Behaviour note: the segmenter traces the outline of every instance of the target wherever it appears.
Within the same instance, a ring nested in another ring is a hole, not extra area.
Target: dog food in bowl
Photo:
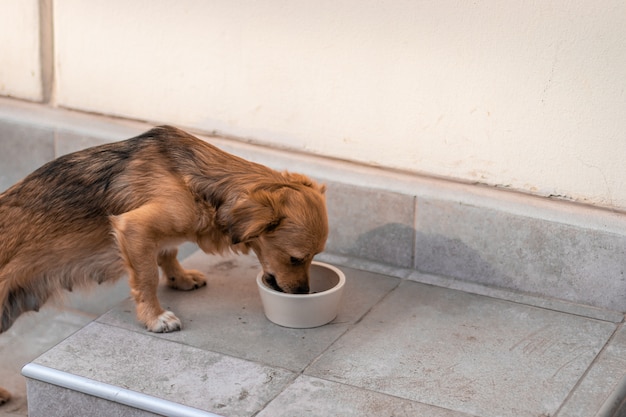
[[[257,284],[266,316],[271,321],[283,327],[296,328],[309,328],[321,326],[330,322],[337,316],[345,284],[345,275],[341,270],[329,264],[313,261],[309,273],[309,283],[311,294],[290,294],[278,291],[272,287],[271,283],[265,282],[263,270],[257,276]]]

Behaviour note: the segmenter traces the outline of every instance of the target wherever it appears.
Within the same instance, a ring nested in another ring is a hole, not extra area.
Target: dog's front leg
[[[149,331],[156,332],[170,332],[182,329],[181,321],[170,311],[166,311],[162,308],[157,297],[157,291],[159,279],[157,260],[158,252],[157,236],[159,231],[154,228],[154,212],[154,208],[145,206],[138,209],[116,216],[111,219],[113,229],[119,249],[127,267],[129,275],[129,283],[132,295],[136,304],[137,319],[144,324]]]
[[[185,270],[180,264],[177,259],[177,249],[163,249],[158,256],[158,264],[162,269],[167,285],[172,288],[180,290],[194,290],[206,285],[206,278],[202,272],[195,270]]]
[[[148,257],[145,262],[135,263],[136,267],[130,269],[129,281],[131,292],[136,304],[137,319],[144,324],[149,331],[160,333],[176,331],[182,329],[182,323],[173,312],[164,310],[161,306],[157,297],[158,280],[158,269],[155,257]]]

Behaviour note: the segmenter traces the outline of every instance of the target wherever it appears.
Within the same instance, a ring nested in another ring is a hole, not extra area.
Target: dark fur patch
[[[33,293],[21,288],[17,288],[10,291],[7,298],[3,304],[2,315],[0,322],[0,333],[6,331],[21,314],[28,311],[38,311],[45,300],[41,300]]]

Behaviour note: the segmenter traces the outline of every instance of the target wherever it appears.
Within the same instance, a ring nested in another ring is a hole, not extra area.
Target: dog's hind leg
[[[190,290],[197,289],[206,285],[206,278],[202,272],[195,270],[186,270],[181,266],[176,257],[177,253],[177,249],[165,249],[160,252],[158,256],[158,264],[162,269],[167,285],[172,288],[180,290]]]
[[[39,309],[45,302],[50,295],[47,286],[31,286],[29,290],[25,289],[18,285],[12,285],[8,279],[0,277],[0,334],[9,329],[18,317],[23,313],[29,311],[39,311]]]
[[[11,397],[10,393],[6,390],[0,387],[0,405],[1,405],[7,402],[11,399]]]

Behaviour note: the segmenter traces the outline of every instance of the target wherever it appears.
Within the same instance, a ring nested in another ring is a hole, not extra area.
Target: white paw
[[[169,311],[165,311],[165,312],[159,315],[156,320],[155,320],[147,326],[148,330],[152,332],[159,333],[164,333],[181,330],[182,326],[181,320],[177,318],[173,312]]]

